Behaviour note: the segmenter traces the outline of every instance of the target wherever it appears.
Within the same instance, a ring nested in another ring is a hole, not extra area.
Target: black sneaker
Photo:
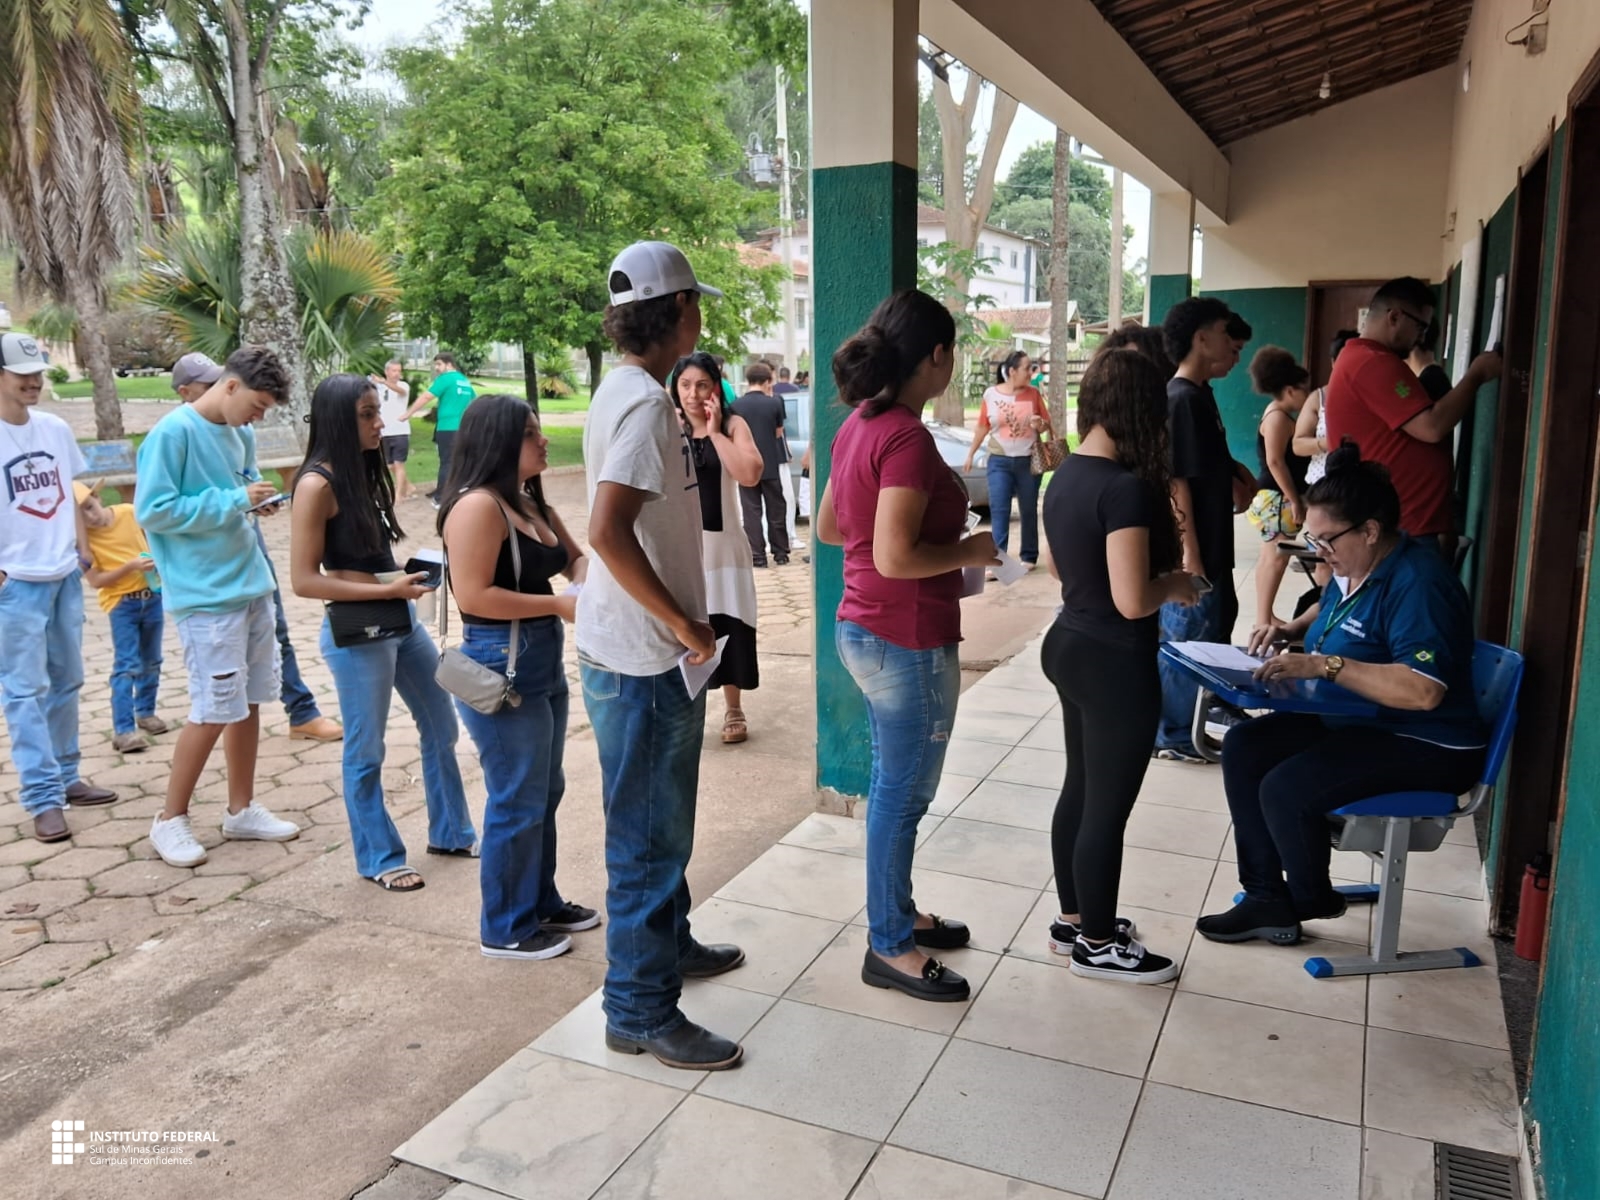
[[[754,568],[763,569],[767,567],[769,562],[764,558],[753,560],[752,565]]]
[[[1074,946],[1069,970],[1078,976],[1138,984],[1160,984],[1174,979],[1179,973],[1179,966],[1169,958],[1149,952],[1143,944],[1135,939],[1120,935],[1103,944],[1094,946],[1080,935]]]
[[[1070,955],[1081,931],[1078,924],[1056,920],[1051,923],[1049,937],[1050,948],[1055,954]],[[1132,919],[1120,916],[1115,918],[1114,927],[1115,931],[1114,936],[1118,938],[1131,939],[1137,937],[1137,930]]]
[[[773,559],[774,563],[779,566],[785,566],[790,564],[790,557],[787,555],[775,555]]]
[[[1198,765],[1207,765],[1208,761],[1196,751],[1191,748],[1164,747],[1155,749],[1152,755],[1154,759],[1164,761],[1173,761]]]
[[[480,952],[484,957],[511,959],[539,960],[557,957],[571,949],[572,943],[569,936],[546,929],[541,929],[531,937],[511,946],[497,946],[480,942]]]
[[[540,917],[540,923],[543,929],[559,932],[576,932],[592,929],[602,922],[597,910],[569,902],[564,902],[561,908],[546,917]]]
[[[1246,897],[1225,913],[1203,916],[1196,921],[1196,928],[1201,935],[1211,941],[1229,943],[1259,939],[1286,946],[1298,943],[1301,938],[1300,924],[1292,904],[1286,901],[1262,901]]]
[[[1345,915],[1348,905],[1347,897],[1331,888],[1325,898],[1308,907],[1295,905],[1296,915],[1300,921],[1321,920],[1335,920]]]

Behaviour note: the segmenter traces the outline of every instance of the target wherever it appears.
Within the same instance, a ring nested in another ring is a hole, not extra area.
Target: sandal
[[[431,855],[460,857],[476,859],[480,857],[480,843],[475,842],[472,846],[465,848],[448,849],[431,846],[427,846],[426,853]]]
[[[382,873],[376,877],[370,877],[370,881],[387,891],[402,893],[420,891],[426,886],[425,881],[418,870],[409,866],[401,866]],[[406,886],[400,886],[401,880],[415,878],[417,882]]]
[[[722,743],[727,744],[744,743],[748,737],[748,730],[746,718],[741,708],[729,708],[726,712],[722,732]]]

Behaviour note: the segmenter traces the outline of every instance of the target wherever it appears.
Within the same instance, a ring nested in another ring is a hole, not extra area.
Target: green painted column
[[[1166,314],[1172,307],[1192,294],[1192,279],[1186,275],[1161,275],[1151,274],[1147,291],[1149,312],[1149,324],[1160,325]]]
[[[813,320],[813,508],[830,477],[832,441],[848,411],[839,401],[829,365],[838,346],[856,332],[886,295],[916,283],[917,44],[918,0],[815,0],[811,7],[811,86],[813,149],[811,216]],[[835,649],[835,614],[843,592],[843,550],[824,545],[812,536],[815,633],[814,678],[817,718],[817,786],[852,798],[867,794],[871,765],[870,739],[864,703]]]

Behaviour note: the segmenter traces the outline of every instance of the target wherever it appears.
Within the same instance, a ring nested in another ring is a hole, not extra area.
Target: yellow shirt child
[[[82,483],[74,483],[76,500],[84,513],[92,566],[86,573],[89,583],[97,588],[102,611],[110,613],[124,595],[147,590],[159,591],[159,585],[152,582],[156,566],[149,555],[147,538],[136,521],[132,504],[103,505],[91,489]]]

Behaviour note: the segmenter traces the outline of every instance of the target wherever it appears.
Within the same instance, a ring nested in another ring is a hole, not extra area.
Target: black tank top
[[[385,541],[377,552],[363,549],[363,540],[350,514],[342,508],[326,522],[322,565],[325,570],[348,570],[374,574],[393,571],[397,569],[391,545]],[[318,475],[332,485],[334,479],[324,466],[316,465],[305,469],[304,473]]]
[[[514,532],[521,561],[521,579],[514,575],[509,539],[502,542],[492,583],[494,587],[529,595],[554,595],[551,579],[568,565],[568,555],[563,545],[549,546],[517,529]],[[510,620],[478,616],[462,611],[462,623],[481,625],[510,625]],[[534,620],[555,620],[554,616],[546,618],[530,618]]]
[[[1268,463],[1264,436],[1259,431],[1258,425],[1257,444],[1260,471],[1257,477],[1258,489],[1281,493],[1281,488]],[[1293,449],[1291,432],[1291,442],[1286,451],[1286,462],[1297,491],[1303,494],[1306,487],[1306,474],[1311,459],[1296,454]]]

